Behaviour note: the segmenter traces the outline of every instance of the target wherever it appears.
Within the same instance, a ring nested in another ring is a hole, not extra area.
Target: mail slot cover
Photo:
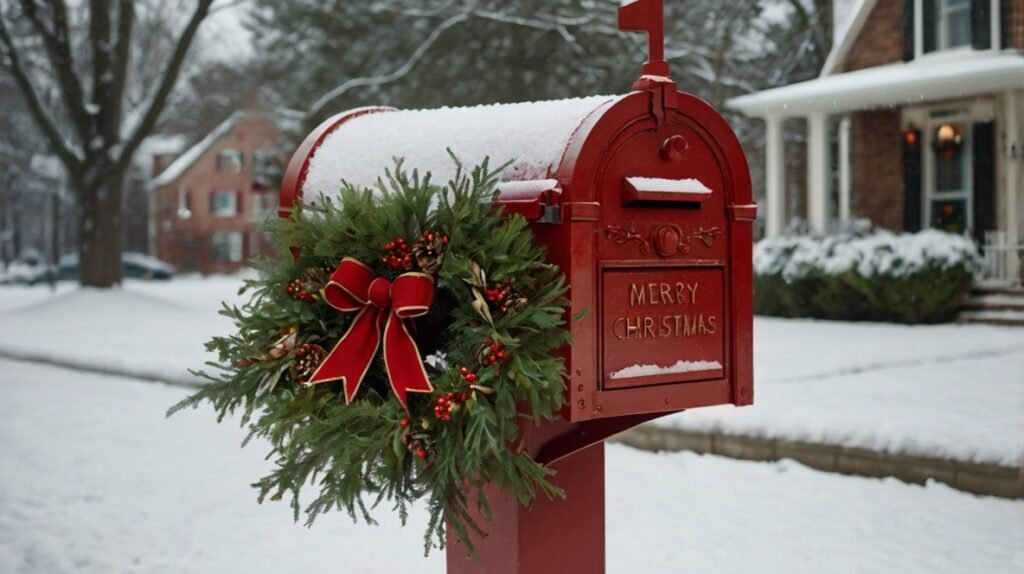
[[[604,268],[602,276],[603,388],[612,389],[723,378],[724,374],[725,355],[723,270],[717,267]]]

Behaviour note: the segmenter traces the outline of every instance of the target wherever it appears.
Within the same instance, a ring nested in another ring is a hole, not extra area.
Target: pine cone
[[[300,385],[304,384],[313,376],[320,365],[326,357],[327,353],[325,349],[318,345],[314,344],[303,344],[296,352],[297,359],[292,369],[291,375],[293,380]]]
[[[527,298],[516,292],[505,298],[502,309],[508,315],[514,315],[522,311],[527,306],[528,302]]]
[[[331,270],[320,267],[310,267],[303,271],[301,277],[306,291],[314,294],[318,293],[326,286],[330,279]]]
[[[420,269],[424,272],[432,275],[437,273],[443,263],[444,251],[447,241],[447,237],[437,233],[424,233],[414,244],[412,248],[412,252]]]

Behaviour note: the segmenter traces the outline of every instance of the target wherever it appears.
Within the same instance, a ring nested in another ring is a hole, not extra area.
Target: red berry
[[[417,448],[415,451],[415,455],[419,458],[421,459],[425,459],[427,454],[425,450],[421,448]]]
[[[475,382],[477,378],[475,374],[473,373],[468,374],[465,379],[471,383],[475,383]]]
[[[399,426],[403,428],[404,428],[408,427],[409,423],[409,421],[408,417],[402,417],[399,421]]]

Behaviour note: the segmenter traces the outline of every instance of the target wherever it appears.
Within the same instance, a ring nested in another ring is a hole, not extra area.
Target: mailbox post
[[[567,401],[561,420],[540,426],[522,423],[523,447],[558,472],[553,482],[565,490],[566,500],[539,500],[528,509],[492,490],[488,497],[494,512],[485,537],[474,542],[480,560],[469,559],[465,548],[452,538],[448,547],[448,571],[456,574],[491,573],[604,572],[604,439],[653,418],[687,409],[721,404],[748,405],[753,401],[752,346],[752,223],[756,216],[747,164],[740,143],[723,118],[703,100],[677,90],[663,56],[663,6],[661,0],[634,0],[619,7],[619,28],[648,33],[650,55],[631,93],[621,96],[468,108],[402,111],[386,108],[363,108],[336,115],[311,133],[290,162],[282,187],[281,216],[289,215],[293,202],[304,194],[335,193],[340,179],[368,185],[399,156],[411,167],[442,170],[449,146],[468,165],[475,154],[501,161],[511,148],[523,152],[506,172],[497,201],[506,212],[522,214],[570,283],[571,315],[584,317],[569,324],[575,343],[562,351],[568,368]]]

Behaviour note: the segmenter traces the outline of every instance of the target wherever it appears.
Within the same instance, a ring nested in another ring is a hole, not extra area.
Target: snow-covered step
[[[959,318],[961,322],[1008,326],[1024,327],[1024,310],[980,310],[964,311],[960,313]]]
[[[1020,295],[996,294],[986,295],[971,296],[964,305],[964,310],[988,310],[992,311],[1009,310],[1024,311],[1024,294]]]

